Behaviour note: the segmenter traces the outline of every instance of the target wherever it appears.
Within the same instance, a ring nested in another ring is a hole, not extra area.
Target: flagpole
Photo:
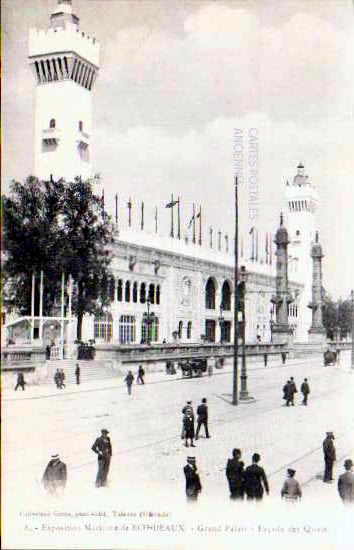
[[[144,202],[142,202],[141,207],[141,230],[145,229],[144,228]]]
[[[178,206],[178,225],[177,238],[179,239],[181,238],[180,225],[180,199],[178,196],[177,208]]]
[[[202,243],[202,217],[201,210],[201,206],[200,204],[199,215],[199,244],[201,247]]]
[[[170,235],[173,239],[174,235],[174,228],[173,211],[173,194],[171,194],[171,205],[172,203],[171,210],[171,230]]]
[[[193,242],[195,245],[196,241],[195,222],[195,205],[193,202],[193,213],[192,217],[193,227]]]
[[[158,231],[158,210],[156,205],[155,210],[155,232],[157,235]]]
[[[213,230],[211,226],[210,229],[210,247],[212,250],[213,244],[213,238],[212,240],[213,234]]]
[[[115,199],[115,217],[116,225],[118,225],[118,195],[116,192]]]
[[[128,226],[131,227],[131,208],[132,206],[131,199],[129,196],[128,207]]]
[[[256,262],[258,262],[258,227],[256,230]]]
[[[31,322],[32,320],[31,329],[31,343],[33,343],[34,337],[34,325],[35,319],[34,321],[35,311],[35,280],[36,278],[35,273],[33,270],[32,276],[32,280],[31,299]]]

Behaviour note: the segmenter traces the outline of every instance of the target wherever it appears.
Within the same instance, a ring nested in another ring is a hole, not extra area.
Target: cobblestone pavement
[[[48,386],[27,388],[25,392],[4,391],[2,395],[3,419],[3,490],[6,497],[4,513],[11,525],[24,506],[52,506],[43,492],[40,481],[45,466],[53,451],[59,451],[61,458],[67,463],[69,472],[67,488],[60,502],[81,507],[94,504],[101,507],[122,505],[177,506],[184,506],[184,487],[183,468],[186,456],[191,450],[184,447],[180,438],[181,424],[181,409],[187,399],[192,399],[195,408],[205,396],[209,403],[211,439],[199,438],[193,451],[199,466],[203,489],[198,506],[208,518],[212,508],[216,518],[222,509],[228,516],[230,504],[225,474],[226,461],[234,447],[241,447],[245,464],[250,463],[253,452],[259,452],[270,483],[271,494],[261,505],[264,514],[271,514],[272,521],[286,510],[280,499],[280,489],[288,467],[294,468],[304,494],[302,503],[296,510],[325,506],[326,511],[333,509],[345,517],[347,512],[338,498],[336,484],[324,484],[320,478],[323,470],[322,442],[327,430],[335,431],[338,460],[335,469],[335,478],[343,469],[344,458],[354,455],[354,374],[349,365],[349,354],[344,353],[339,367],[323,367],[321,359],[291,360],[284,367],[275,361],[267,367],[251,364],[248,374],[248,391],[255,399],[235,407],[231,405],[232,372],[228,367],[210,377],[186,379],[161,373],[147,373],[145,386],[134,386],[130,397],[121,379],[73,385],[59,391]],[[113,453],[109,477],[109,487],[100,491],[93,489],[97,460],[90,447],[103,426],[110,431]],[[295,407],[285,407],[282,398],[282,388],[289,376],[294,376],[298,390],[304,377],[309,379],[311,390],[308,407],[301,405],[301,396],[297,394]],[[292,508],[291,515],[302,514]],[[325,548],[322,540],[318,547]]]

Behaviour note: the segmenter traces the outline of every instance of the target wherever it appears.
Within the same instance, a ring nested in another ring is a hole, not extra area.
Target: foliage
[[[113,228],[108,215],[102,213],[100,198],[93,194],[91,184],[77,179],[73,182],[55,181],[43,182],[31,176],[24,183],[12,182],[11,195],[2,197],[3,218],[4,284],[5,299],[8,306],[16,307],[21,314],[29,314],[31,306],[31,281],[33,272],[37,273],[37,280],[42,269],[44,273],[44,313],[48,315],[52,312],[60,294],[61,274],[71,275],[73,282],[73,312],[78,318],[77,338],[81,340],[81,327],[83,315],[96,313],[109,304],[112,294],[107,291],[107,282],[113,276],[110,270],[111,250],[114,241]]]
[[[351,331],[352,307],[350,298],[334,301],[328,293],[323,290],[323,323],[327,332],[327,336],[332,339],[339,337],[343,338]]]

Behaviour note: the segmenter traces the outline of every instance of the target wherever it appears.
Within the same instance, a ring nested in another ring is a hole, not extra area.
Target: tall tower
[[[310,342],[325,343],[326,339],[326,331],[323,325],[322,310],[322,261],[323,255],[322,248],[319,242],[318,236],[318,232],[316,232],[315,242],[312,247],[311,253],[311,257],[313,261],[313,272],[312,295],[312,300],[308,307],[312,310],[312,325],[309,331],[309,338]]]
[[[280,225],[276,233],[275,239],[276,249],[276,294],[271,298],[271,302],[275,304],[276,312],[276,322],[273,326],[273,339],[274,343],[290,343],[293,331],[288,322],[288,306],[293,300],[290,294],[288,286],[288,251],[289,239],[287,230],[284,225],[283,216],[281,213],[280,218]]]
[[[289,250],[289,279],[293,278],[304,285],[304,290],[299,297],[297,302],[299,317],[297,325],[296,340],[300,342],[308,342],[308,332],[311,326],[312,318],[308,305],[312,300],[312,267],[311,248],[315,237],[316,217],[318,198],[316,186],[310,182],[309,178],[305,173],[304,165],[300,163],[297,168],[297,173],[294,177],[292,183],[286,183],[287,223],[290,241]]]
[[[99,45],[95,38],[90,37],[79,29],[79,18],[73,13],[72,0],[58,0],[57,9],[51,14],[50,27],[44,30],[30,29],[29,36],[29,59],[36,81],[35,153],[35,161],[34,174],[41,179],[48,179],[51,173],[55,179],[62,177],[68,181],[80,175],[83,179],[91,176],[90,144],[92,128],[92,90],[99,68]]]

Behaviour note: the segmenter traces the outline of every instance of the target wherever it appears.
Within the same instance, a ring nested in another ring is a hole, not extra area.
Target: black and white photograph
[[[6,550],[190,550],[257,549],[348,550],[353,547],[354,476],[354,0],[2,0],[2,120],[1,175],[2,198],[1,389],[2,443],[1,455],[2,547]]]

